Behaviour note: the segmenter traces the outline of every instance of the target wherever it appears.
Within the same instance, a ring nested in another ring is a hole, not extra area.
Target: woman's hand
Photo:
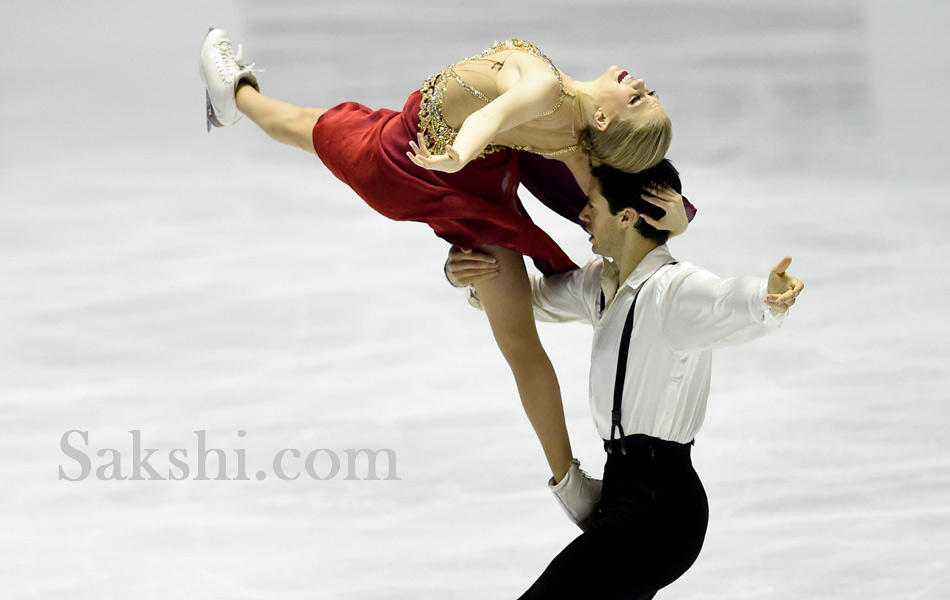
[[[648,224],[659,230],[668,231],[671,237],[682,234],[688,227],[688,218],[682,196],[670,188],[651,186],[653,187],[644,186],[645,193],[641,194],[641,198],[653,205],[664,209],[666,214],[660,219],[655,219],[641,212],[640,217]]]
[[[411,151],[406,154],[414,164],[428,170],[439,171],[449,173],[454,173],[462,169],[464,165],[461,161],[457,152],[449,145],[447,145],[445,154],[435,155],[430,154],[424,142],[423,136],[420,132],[417,136],[418,143],[411,141],[409,143]]]

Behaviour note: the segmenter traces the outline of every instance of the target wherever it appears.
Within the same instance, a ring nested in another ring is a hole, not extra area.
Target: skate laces
[[[237,74],[244,73],[259,73],[264,71],[261,69],[254,69],[254,63],[248,64],[243,61],[243,47],[239,43],[236,55],[232,45],[228,39],[223,39],[214,44],[217,51],[215,58],[215,62],[220,74],[224,76],[236,68]]]

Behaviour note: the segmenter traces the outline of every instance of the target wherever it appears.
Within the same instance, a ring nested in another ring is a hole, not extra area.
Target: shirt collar
[[[605,261],[602,273],[601,287],[607,304],[611,303],[620,287],[628,287],[635,290],[639,287],[663,265],[673,260],[667,245],[662,244],[646,255],[621,285],[619,281],[619,269],[613,261]]]

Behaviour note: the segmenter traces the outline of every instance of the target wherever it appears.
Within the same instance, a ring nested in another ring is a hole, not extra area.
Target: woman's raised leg
[[[526,413],[539,439],[556,482],[561,480],[569,469],[573,456],[567,431],[558,381],[552,364],[541,344],[533,316],[530,285],[522,256],[511,250],[495,246],[485,246],[479,249],[495,257],[499,266],[498,276],[475,284],[477,294],[488,317],[496,341],[511,369]]]
[[[241,84],[235,94],[238,110],[256,124],[271,137],[279,142],[300,148],[311,153],[315,153],[312,140],[313,127],[319,118],[328,109],[299,107],[261,94],[251,84]]]
[[[199,70],[206,87],[208,131],[212,125],[219,127],[233,125],[244,113],[266,133],[277,141],[314,153],[312,141],[312,131],[317,119],[327,110],[320,108],[303,108],[260,94],[253,65],[243,61],[240,48],[235,53],[227,32],[219,29],[210,29],[207,34],[201,48]]]

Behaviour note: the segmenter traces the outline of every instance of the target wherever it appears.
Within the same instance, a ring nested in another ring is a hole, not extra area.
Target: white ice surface
[[[544,462],[487,325],[441,278],[446,246],[423,225],[390,222],[372,212],[312,157],[271,142],[248,122],[206,135],[196,53],[208,25],[225,27],[263,69],[261,84],[272,95],[316,107],[347,100],[397,108],[418,82],[444,65],[509,36],[532,40],[575,78],[594,77],[613,62],[644,76],[674,116],[677,137],[671,152],[700,215],[673,252],[722,274],[765,273],[785,253],[807,288],[782,333],[718,354],[708,418],[693,455],[710,497],[711,522],[703,554],[689,573],[657,597],[693,599],[950,599],[950,352],[948,348],[948,128],[950,7],[938,0],[805,2],[728,1],[320,2],[5,2],[0,3],[0,590],[0,598],[317,599],[516,598],[575,533],[546,491]],[[159,454],[150,462],[165,473],[170,449],[196,450],[196,430],[205,430],[209,446],[226,450],[230,476],[243,449],[250,481],[61,481],[57,470],[79,471],[59,445],[68,430],[87,430],[93,468],[109,461],[94,450],[117,448],[129,476],[133,429]],[[603,458],[585,403],[589,332],[584,326],[542,326],[542,336],[560,374],[575,452],[596,475]],[[310,450],[392,449],[399,481],[254,479],[283,448]],[[531,204],[532,214],[581,262],[589,256],[585,236]]]

